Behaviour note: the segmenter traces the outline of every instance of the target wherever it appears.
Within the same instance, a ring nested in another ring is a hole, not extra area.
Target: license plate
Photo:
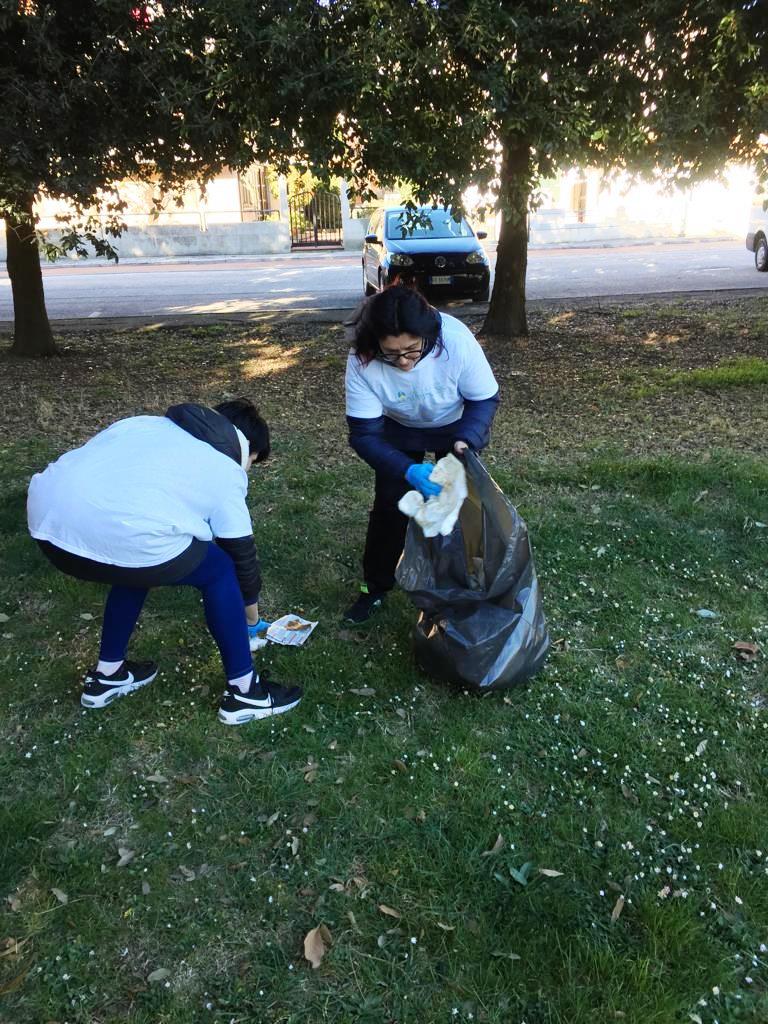
[[[452,282],[452,277],[449,275],[444,275],[440,276],[431,276],[429,280],[431,285],[450,285]]]

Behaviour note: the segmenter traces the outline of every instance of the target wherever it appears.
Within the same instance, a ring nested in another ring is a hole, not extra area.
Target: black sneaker
[[[98,672],[94,669],[88,672],[84,680],[81,704],[87,708],[103,708],[119,697],[126,695],[153,681],[157,674],[158,666],[153,662],[135,662],[126,660],[115,673],[109,676]]]
[[[374,612],[380,608],[386,596],[386,591],[377,591],[369,592],[367,585],[363,584],[359,595],[352,605],[344,613],[344,621],[356,624],[362,623],[368,620]]]
[[[240,725],[255,719],[262,719],[289,711],[296,707],[301,700],[303,692],[299,686],[282,686],[271,681],[266,672],[259,674],[255,672],[248,692],[244,693],[238,689],[227,687],[220,703],[218,721],[228,725]]]

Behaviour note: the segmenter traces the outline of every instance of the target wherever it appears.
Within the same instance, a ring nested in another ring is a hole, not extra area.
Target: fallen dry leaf
[[[392,766],[401,773],[406,774],[408,773],[408,767],[402,760],[396,759],[392,762]]]
[[[4,623],[10,621],[10,616],[4,613],[0,613],[0,623]]]
[[[268,827],[274,824],[278,820],[280,812],[277,811],[270,815],[267,819],[265,823]]]
[[[564,873],[554,869],[540,868],[538,873],[544,876],[553,878],[556,877],[562,877]]]
[[[304,773],[304,782],[311,783],[315,781],[318,775],[317,769],[312,769]]]
[[[150,973],[147,977],[147,981],[152,984],[165,980],[170,977],[171,971],[165,968],[158,968]]]
[[[146,776],[147,781],[158,783],[167,783],[167,778],[160,774],[154,774]]]
[[[736,652],[736,656],[742,660],[750,662],[756,660],[760,649],[760,645],[750,642],[738,641],[733,644],[732,649]]]
[[[117,867],[120,868],[125,866],[131,862],[135,856],[135,852],[125,847],[119,847],[118,850],[119,859],[117,863]]]
[[[51,889],[51,892],[62,905],[66,905],[68,902],[68,895],[62,890],[55,887]]]
[[[613,922],[617,921],[623,910],[625,903],[625,899],[623,895],[619,895],[613,908],[611,915],[611,921]]]
[[[6,901],[9,905],[9,909],[13,912],[18,912],[21,908],[21,902],[17,895],[11,894],[6,897]]]
[[[501,951],[495,951],[491,953],[491,957],[500,958],[505,958],[514,961],[522,959],[520,956],[514,953],[509,953]]]
[[[392,917],[396,919],[400,919],[403,916],[395,909],[381,903],[378,907],[379,911],[384,915]]]
[[[25,939],[19,940],[13,937],[8,937],[0,942],[0,957],[17,957],[30,940],[29,937]]]
[[[639,799],[633,791],[623,782],[621,785],[621,790],[624,797],[631,802],[635,804],[639,804]]]
[[[374,696],[376,692],[373,688],[367,687],[361,687],[359,688],[350,688],[349,692],[356,695],[363,696]]]
[[[493,856],[499,853],[505,847],[505,840],[499,833],[493,847],[489,850],[485,851],[480,855],[483,857]]]
[[[151,885],[146,881],[142,881],[141,890],[143,895],[149,895],[151,891]]]
[[[291,841],[291,846],[292,854],[294,857],[298,855],[300,844],[299,837],[294,836]]]
[[[696,755],[701,756],[704,752],[707,746],[708,741],[705,739],[699,743],[696,749]]]
[[[87,621],[91,621],[94,619],[94,615],[91,613],[81,613],[80,616],[81,619]]]
[[[455,930],[455,926],[450,926],[438,921],[436,923],[438,928],[444,931],[449,932]]]
[[[305,937],[304,942],[304,953],[305,959],[311,963],[313,969],[317,969],[320,965],[326,953],[332,942],[332,937],[330,931],[324,924],[320,925],[310,930]]]

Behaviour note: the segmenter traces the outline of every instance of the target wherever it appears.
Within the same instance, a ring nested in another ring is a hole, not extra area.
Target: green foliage
[[[76,211],[58,246],[47,251],[81,250],[86,240],[108,255],[110,249],[98,241],[105,233],[87,220],[94,205],[101,207],[107,234],[119,235],[123,203],[110,191],[115,182],[129,177],[161,182],[165,190],[181,186],[190,179],[204,180],[227,162],[237,165],[252,160],[238,120],[212,94],[207,61],[208,25],[204,4],[133,5],[121,0],[80,0],[67,2],[0,0],[0,183],[0,215],[20,220],[27,215],[31,198],[42,193],[68,202]]]
[[[716,391],[721,389],[746,388],[765,389],[768,385],[768,360],[755,356],[725,360],[716,366],[676,372],[659,371],[657,381],[652,384],[644,386],[638,393],[642,395],[648,395],[659,389],[694,388]]]
[[[519,206],[508,191],[515,186],[530,194],[541,179],[575,163],[650,172],[662,168],[685,180],[719,171],[726,159],[765,159],[757,135],[768,127],[765,60],[765,29],[758,3],[734,9],[726,2],[692,5],[680,0],[629,5],[611,0],[567,0],[554,6],[545,2],[500,4],[494,0],[414,0],[393,8],[377,3],[330,2],[328,8],[360,75],[344,109],[348,131],[362,168],[372,168],[388,182],[406,169],[421,200],[437,196],[456,205],[467,184],[491,187],[499,196],[501,207],[514,214]],[[522,183],[499,180],[499,152],[521,142],[531,153]]]

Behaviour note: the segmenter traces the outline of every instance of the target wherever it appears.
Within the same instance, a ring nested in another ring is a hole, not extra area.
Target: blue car
[[[439,297],[455,296],[470,297],[476,301],[485,302],[489,299],[490,272],[488,258],[479,240],[487,237],[485,232],[475,232],[465,219],[454,221],[449,210],[424,207],[418,211],[429,222],[408,232],[406,225],[407,210],[403,206],[378,210],[372,216],[365,239],[362,257],[363,287],[367,296],[396,281],[413,282],[422,292]]]

